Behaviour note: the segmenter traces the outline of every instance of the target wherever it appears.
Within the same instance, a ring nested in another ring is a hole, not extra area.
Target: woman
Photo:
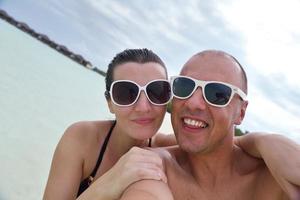
[[[151,140],[160,127],[166,111],[166,106],[171,97],[170,86],[167,80],[167,71],[164,63],[156,54],[147,49],[128,49],[116,55],[108,66],[106,80],[106,90],[105,94],[110,112],[115,115],[115,121],[91,121],[79,122],[72,125],[67,129],[59,142],[55,151],[47,184],[44,195],[44,199],[83,199],[117,199],[122,193],[125,188],[132,183],[141,179],[147,179],[162,180],[166,183],[166,177],[164,173],[161,160],[158,155],[150,151],[136,147],[159,146],[164,145],[163,139],[158,139]],[[171,139],[166,145],[175,143],[175,139]]]

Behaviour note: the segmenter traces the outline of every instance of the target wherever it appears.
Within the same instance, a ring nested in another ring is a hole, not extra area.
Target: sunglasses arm
[[[234,92],[240,96],[243,101],[247,101],[247,95],[240,89],[235,87],[234,89],[233,87]]]

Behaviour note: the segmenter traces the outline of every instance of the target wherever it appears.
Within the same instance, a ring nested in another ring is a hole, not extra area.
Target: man
[[[172,88],[174,96],[172,104],[172,124],[179,146],[163,149],[155,150],[160,154],[164,161],[169,188],[162,182],[150,180],[141,181],[134,184],[124,192],[123,199],[171,199],[173,194],[174,199],[182,200],[187,199],[206,199],[210,200],[233,199],[253,199],[257,200],[292,199],[300,199],[300,178],[299,174],[300,168],[300,146],[280,136],[265,140],[268,136],[261,136],[255,144],[241,144],[255,146],[261,152],[252,154],[263,157],[265,162],[250,156],[234,145],[233,139],[235,125],[239,125],[244,118],[248,102],[246,98],[247,88],[247,80],[245,72],[235,58],[223,51],[203,51],[195,55],[184,65],[180,76],[172,78]],[[168,196],[163,198],[158,193]],[[275,144],[274,146],[265,146]]]

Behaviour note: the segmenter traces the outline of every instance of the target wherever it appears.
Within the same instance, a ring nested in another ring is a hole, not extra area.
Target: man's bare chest
[[[235,200],[233,199],[240,200],[240,199],[247,200],[251,200],[255,199],[256,193],[257,192],[256,188],[256,184],[254,179],[250,177],[246,177],[238,179],[234,177],[230,180],[217,183],[214,183],[210,181],[204,181],[198,182],[194,179],[179,172],[172,175],[172,176],[168,175],[168,183],[171,190],[174,196],[175,200],[196,200],[200,199],[211,200]]]

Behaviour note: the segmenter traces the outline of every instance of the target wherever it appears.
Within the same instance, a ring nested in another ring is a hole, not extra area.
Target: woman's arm
[[[161,181],[149,180],[143,180],[135,183],[129,186],[123,194],[120,200],[172,200],[174,199],[172,194],[167,184]]]
[[[82,122],[71,125],[66,131],[58,144],[54,154],[48,180],[45,190],[43,200],[57,200],[76,199],[80,182],[84,175],[84,163],[91,150],[91,141],[96,141],[94,132],[99,132],[99,125],[89,122]],[[95,199],[99,200],[104,199],[106,200],[119,198],[125,189],[132,183],[142,179],[147,179],[162,180],[166,182],[166,177],[164,173],[161,158],[154,152],[136,147],[133,147],[130,151],[123,155],[115,165],[100,177],[95,180],[78,198],[82,200]],[[94,145],[98,147],[98,143]]]
[[[245,151],[251,155],[255,157],[262,158],[265,162],[270,171],[279,184],[285,192],[291,196],[296,196],[300,197],[300,145],[293,141],[281,135],[274,134],[256,133],[251,133],[235,138],[235,143],[239,146]]]
[[[76,199],[76,196],[82,174],[83,160],[83,155],[78,148],[81,145],[76,133],[78,125],[74,124],[68,128],[62,137],[57,146],[53,157],[49,175],[43,198],[45,200],[54,200]]]
[[[122,194],[130,184],[134,183],[140,180],[152,179],[153,180],[159,180],[163,182],[167,181],[165,174],[164,175],[162,160],[155,152],[137,147],[132,147],[130,151],[123,155],[115,165],[109,170],[95,181],[86,191],[82,193],[78,199],[83,200],[83,199],[112,200],[119,199]]]

